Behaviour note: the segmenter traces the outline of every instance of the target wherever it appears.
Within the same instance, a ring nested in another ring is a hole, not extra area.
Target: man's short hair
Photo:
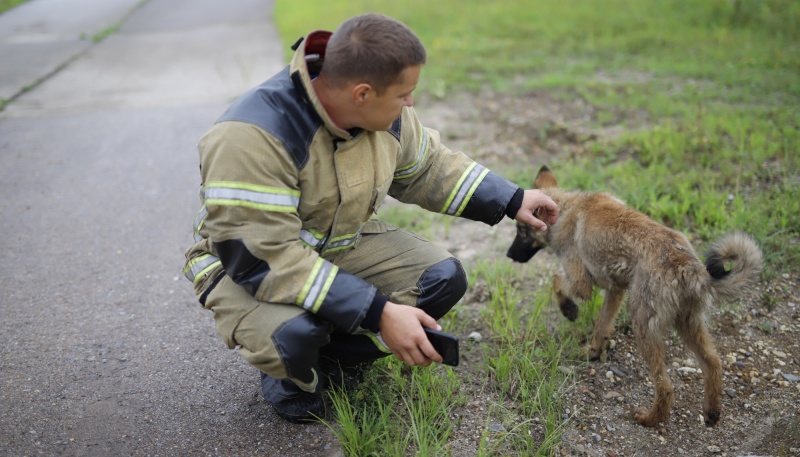
[[[404,24],[392,18],[380,14],[368,13],[348,19],[336,29],[327,44],[324,63],[320,74],[333,86],[342,86],[350,82],[365,82],[371,85],[381,95],[387,88],[398,81],[403,70],[411,66],[424,64],[426,60],[426,51],[416,34]]]

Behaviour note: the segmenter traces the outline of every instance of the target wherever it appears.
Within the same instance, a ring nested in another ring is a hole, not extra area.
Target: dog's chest
[[[619,258],[596,262],[588,262],[584,261],[586,268],[594,284],[600,288],[607,289],[626,288],[630,280],[632,265],[625,259]]]

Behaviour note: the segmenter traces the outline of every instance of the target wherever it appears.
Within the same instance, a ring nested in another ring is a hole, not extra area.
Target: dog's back
[[[560,222],[551,227],[547,243],[558,256],[578,256],[597,286],[605,289],[635,286],[651,280],[660,283],[659,287],[669,285],[697,290],[707,287],[706,271],[693,248],[685,236],[654,221],[645,215],[628,207],[621,201],[610,194],[569,191],[553,188],[545,190],[560,206]]]

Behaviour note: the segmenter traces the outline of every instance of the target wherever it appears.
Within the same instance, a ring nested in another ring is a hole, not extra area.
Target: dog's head
[[[517,232],[515,238],[507,252],[507,257],[511,258],[513,261],[523,263],[528,261],[540,250],[547,246],[547,232],[543,232],[528,225],[517,222]],[[533,185],[537,189],[557,187],[557,182],[551,170],[546,166],[542,166],[538,173]]]

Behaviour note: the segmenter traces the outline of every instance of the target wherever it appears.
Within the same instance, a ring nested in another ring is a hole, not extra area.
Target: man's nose
[[[410,107],[413,106],[413,94],[411,94],[404,98],[404,106]]]

